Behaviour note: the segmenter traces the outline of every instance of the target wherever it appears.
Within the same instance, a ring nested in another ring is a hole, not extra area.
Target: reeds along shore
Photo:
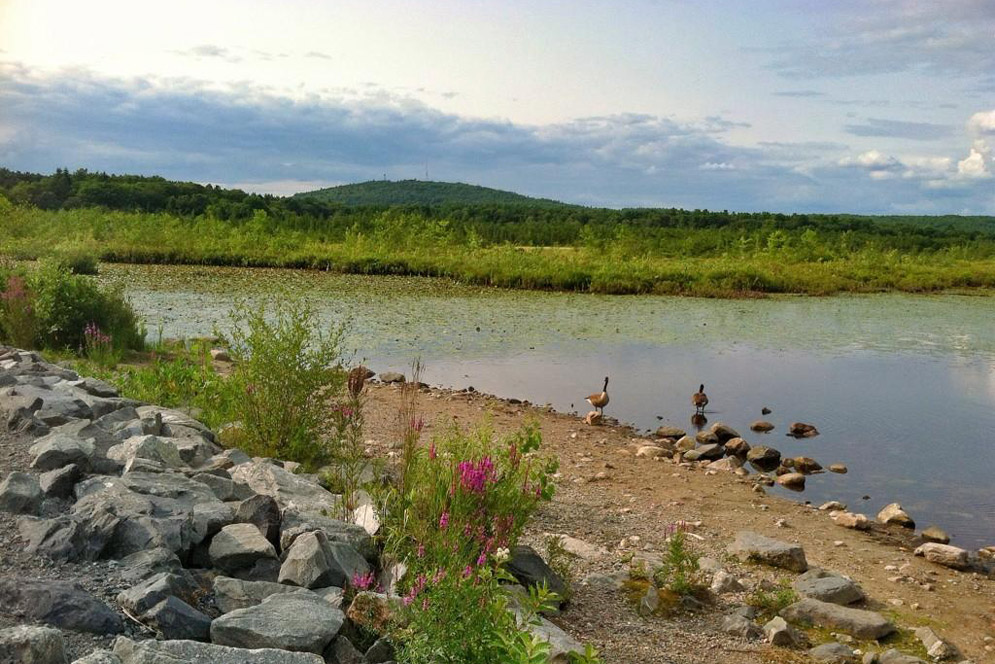
[[[436,276],[473,284],[520,289],[579,291],[610,294],[669,294],[714,297],[747,297],[770,293],[825,295],[847,292],[932,292],[954,289],[995,289],[995,237],[984,233],[924,227],[916,232],[829,230],[775,228],[758,224],[754,226],[686,228],[591,224],[579,227],[572,241],[555,246],[531,246],[525,226],[485,231],[492,236],[512,236],[501,243],[478,233],[479,223],[456,223],[410,212],[382,212],[351,220],[350,227],[334,220],[273,219],[261,214],[242,222],[195,217],[83,209],[56,211],[10,206],[0,212],[0,251],[17,259],[32,259],[60,252],[91,252],[104,261],[159,264],[191,264],[318,269],[349,273]]]

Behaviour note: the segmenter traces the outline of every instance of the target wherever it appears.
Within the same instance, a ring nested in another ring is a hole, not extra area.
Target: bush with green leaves
[[[8,268],[0,296],[3,305],[0,309],[0,330],[5,341],[24,347],[66,350],[83,354],[87,349],[87,331],[98,331],[102,338],[107,337],[106,344],[117,350],[143,348],[145,331],[138,317],[120,289],[103,289],[90,277],[74,273],[65,265],[57,261],[44,261],[34,269]]]
[[[327,435],[334,427],[329,401],[340,395],[345,384],[345,374],[340,365],[341,328],[334,326],[324,329],[320,326],[314,308],[302,299],[287,296],[272,303],[251,306],[244,302],[238,303],[229,314],[230,328],[221,338],[233,361],[233,371],[227,382],[232,393],[233,419],[241,423],[240,447],[250,454],[295,461],[314,471],[334,457],[334,442]]]
[[[670,591],[680,596],[697,594],[703,587],[703,577],[699,564],[699,555],[688,540],[683,523],[679,523],[668,526],[669,535],[661,563],[655,569],[653,575],[653,581],[656,586]]]

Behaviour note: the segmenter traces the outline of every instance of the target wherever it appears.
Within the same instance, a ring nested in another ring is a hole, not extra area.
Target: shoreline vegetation
[[[893,217],[719,212],[703,210],[586,208],[535,199],[503,198],[490,189],[484,202],[478,202],[470,185],[419,182],[363,183],[346,205],[323,191],[283,198],[152,178],[60,171],[51,177],[0,170],[0,252],[21,261],[49,257],[127,263],[296,268],[359,274],[443,277],[467,284],[516,289],[573,291],[607,294],[657,294],[714,297],[756,297],[771,294],[831,295],[841,293],[969,291],[987,293],[995,288],[995,217]],[[427,189],[432,203],[415,204]]]

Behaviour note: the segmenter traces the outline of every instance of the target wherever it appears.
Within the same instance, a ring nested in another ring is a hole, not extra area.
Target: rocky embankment
[[[391,593],[398,570],[381,570],[373,535],[378,525],[366,509],[359,515],[345,513],[340,497],[323,488],[316,477],[292,473],[293,465],[221,448],[210,430],[184,413],[120,398],[111,386],[44,361],[35,353],[0,347],[0,414],[5,431],[0,435],[0,662],[105,664],[198,663],[381,663],[393,660],[394,648],[380,635],[397,599]],[[365,591],[353,582],[372,578],[385,593]]]

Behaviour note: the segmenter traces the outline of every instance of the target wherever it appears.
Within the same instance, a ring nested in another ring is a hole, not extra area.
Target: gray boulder
[[[764,630],[758,625],[747,617],[737,614],[730,614],[723,617],[721,625],[721,630],[728,634],[749,640],[757,640],[764,637]]]
[[[68,660],[65,651],[65,647],[61,631],[48,627],[22,625],[0,630],[0,662],[15,664],[66,664]]]
[[[281,583],[277,583],[261,581],[249,581],[223,576],[217,576],[212,583],[218,608],[223,613],[228,613],[235,610],[247,608],[257,605],[270,596],[276,594],[297,593],[308,592],[306,589]],[[337,589],[341,594],[341,589]]]
[[[114,654],[118,656],[122,664],[324,664],[322,657],[312,653],[289,652],[285,650],[271,649],[248,649],[236,648],[187,640],[158,641],[154,640],[136,641],[120,636],[114,643]]]
[[[390,639],[381,637],[368,648],[365,654],[366,660],[369,664],[383,664],[392,661],[396,658],[396,650]]]
[[[763,629],[766,640],[772,645],[783,647],[797,647],[804,644],[804,636],[787,623],[781,616],[776,616],[764,625]]]
[[[156,462],[168,468],[181,468],[187,466],[181,458],[177,447],[171,440],[153,435],[138,435],[130,437],[123,442],[110,448],[107,452],[107,457],[125,465],[135,459],[141,459]]]
[[[285,583],[305,588],[315,588],[333,585],[337,581],[342,581],[341,575],[334,571],[326,553],[327,540],[321,531],[306,533],[296,538],[286,555],[280,570],[278,579],[279,583]]]
[[[903,653],[896,649],[889,649],[879,654],[878,664],[926,664],[925,661],[917,657]]]
[[[727,550],[742,560],[748,560],[797,572],[804,572],[808,567],[803,548],[801,546],[766,537],[750,531],[740,531]]]
[[[71,495],[76,482],[79,479],[81,472],[80,468],[75,464],[70,464],[63,467],[52,470],[41,474],[38,478],[40,488],[45,497],[58,498],[66,498]]]
[[[313,513],[303,514],[295,510],[288,510],[283,511],[281,523],[280,542],[280,549],[287,552],[297,537],[307,532],[321,531],[329,542],[338,542],[348,544],[355,548],[369,563],[376,564],[378,553],[373,538],[360,526],[347,522]]]
[[[28,619],[42,622],[63,629],[100,634],[116,634],[123,630],[122,620],[111,608],[78,585],[72,582],[7,576],[0,578],[0,604],[6,611],[15,612]]]
[[[166,639],[189,639],[201,641],[209,640],[211,619],[182,600],[174,596],[169,596],[146,612],[142,616],[143,621],[153,627]]]
[[[280,544],[281,512],[276,500],[271,496],[257,494],[242,501],[238,506],[235,512],[235,523],[249,523],[255,525],[263,535],[268,540],[276,546]]]
[[[276,560],[277,556],[275,548],[260,532],[254,525],[242,523],[225,526],[214,537],[211,541],[209,552],[212,564],[218,568],[229,573],[252,567],[261,559],[269,559]]]
[[[122,664],[121,659],[111,651],[101,649],[95,651],[84,657],[74,660],[71,664]]]
[[[794,580],[793,587],[800,596],[840,605],[846,605],[861,601],[866,598],[859,585],[851,580],[821,569],[811,569]]]
[[[141,615],[171,596],[188,599],[192,599],[195,589],[190,580],[183,576],[167,572],[160,572],[140,582],[136,585],[118,594],[117,601],[120,605],[131,613]]]
[[[316,483],[294,474],[263,459],[256,458],[250,462],[235,466],[229,471],[233,480],[247,485],[256,493],[273,497],[282,509],[291,508],[303,513],[338,513],[341,501],[340,497],[327,491]]]
[[[845,607],[813,599],[806,598],[787,607],[781,614],[786,619],[792,622],[808,623],[845,632],[856,638],[864,640],[877,640],[895,631],[894,625],[877,613],[870,611]]]
[[[29,452],[32,456],[31,467],[37,470],[46,471],[60,468],[69,464],[76,464],[84,468],[89,468],[90,458],[94,455],[95,449],[94,441],[63,433],[53,432],[39,439],[29,448]]]
[[[211,641],[216,644],[247,648],[276,648],[295,651],[321,653],[337,635],[345,619],[343,612],[310,593],[273,594],[257,606],[232,611],[214,620],[211,627]]]
[[[509,559],[506,564],[506,570],[521,584],[527,588],[544,585],[565,600],[569,595],[569,588],[565,582],[543,559],[533,548],[528,546],[519,545],[512,548]]]
[[[809,654],[812,659],[821,662],[826,662],[832,664],[845,664],[851,662],[855,662],[857,658],[853,650],[842,643],[833,642],[817,646],[809,650]]]
[[[34,475],[15,471],[10,473],[0,484],[0,510],[17,514],[34,514],[39,510],[43,496],[38,480]]]
[[[970,568],[970,560],[969,553],[965,550],[955,546],[930,542],[915,548],[914,555],[919,556],[923,556],[927,561],[954,569],[961,570],[966,570]]]
[[[330,664],[367,664],[368,660],[361,652],[357,650],[349,639],[340,635],[329,645],[324,654],[326,662]]]

